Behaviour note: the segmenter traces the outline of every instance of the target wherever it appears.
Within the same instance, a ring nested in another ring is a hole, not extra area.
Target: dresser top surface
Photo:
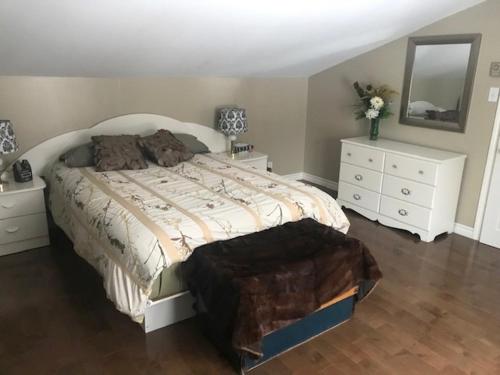
[[[453,159],[467,158],[466,155],[438,149],[410,144],[381,138],[375,141],[371,140],[367,137],[356,137],[352,138],[342,139],[341,142],[386,151],[400,154],[411,155],[419,158],[442,162]]]

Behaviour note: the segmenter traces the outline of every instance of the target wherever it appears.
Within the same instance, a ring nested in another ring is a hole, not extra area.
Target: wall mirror
[[[458,132],[464,132],[470,103],[481,38],[481,34],[415,37],[409,38],[401,104],[400,123],[404,124]]]

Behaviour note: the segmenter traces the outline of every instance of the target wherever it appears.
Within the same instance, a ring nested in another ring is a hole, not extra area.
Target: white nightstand
[[[11,181],[5,186],[4,191],[0,193],[0,256],[14,253],[30,249],[49,245],[49,238],[44,197],[43,191],[46,186],[44,181],[40,178],[35,176],[31,182],[23,183],[18,183]]]
[[[268,155],[264,154],[254,151],[250,152],[244,152],[235,154],[233,159],[227,152],[217,154],[225,157],[225,158],[239,161],[251,166],[257,169],[266,171],[267,169]]]

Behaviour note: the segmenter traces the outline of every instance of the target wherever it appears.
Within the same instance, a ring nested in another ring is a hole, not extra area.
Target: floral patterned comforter
[[[98,270],[103,275],[105,289],[119,310],[128,314],[136,321],[141,321],[144,313],[153,282],[165,268],[187,259],[196,247],[217,240],[223,240],[255,232],[288,222],[309,217],[345,233],[350,225],[339,206],[329,195],[311,186],[284,178],[275,174],[258,170],[215,154],[204,154],[171,168],[166,168],[150,164],[148,169],[127,171],[97,172],[92,168],[68,168],[59,162],[53,166],[49,179],[51,211],[57,224],[62,227],[74,242],[75,250]]]

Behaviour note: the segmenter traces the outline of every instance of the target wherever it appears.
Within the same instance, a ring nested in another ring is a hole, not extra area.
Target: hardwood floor
[[[347,211],[352,224],[350,234],[363,240],[369,246],[384,272],[384,279],[368,298],[359,304],[351,321],[263,365],[250,373],[256,375],[311,374],[500,374],[500,251],[456,235],[443,236],[432,243],[423,243],[405,232],[384,227]],[[197,329],[195,322],[191,320],[145,335],[139,326],[117,311],[106,298],[100,280],[92,269],[72,252],[68,241],[60,237],[52,246],[0,258],[0,374],[233,374],[232,370]]]

